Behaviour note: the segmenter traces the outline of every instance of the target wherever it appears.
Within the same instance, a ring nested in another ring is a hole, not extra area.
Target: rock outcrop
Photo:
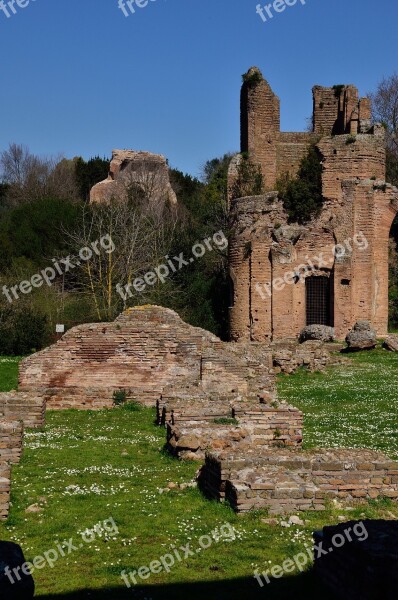
[[[305,342],[309,340],[316,340],[324,342],[329,342],[333,341],[335,333],[333,328],[328,326],[320,325],[309,325],[302,330],[300,334],[300,341],[301,343]]]
[[[359,320],[354,326],[351,332],[347,335],[346,340],[347,345],[349,351],[355,351],[368,349],[372,349],[376,346],[377,340],[375,331],[372,327],[369,321],[363,320]]]
[[[394,352],[398,352],[398,335],[390,335],[389,337],[385,339],[383,346],[388,350]]]

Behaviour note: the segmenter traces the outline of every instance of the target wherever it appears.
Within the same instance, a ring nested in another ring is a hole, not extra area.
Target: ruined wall
[[[11,480],[11,465],[19,463],[22,454],[23,434],[23,425],[21,421],[7,421],[0,417],[0,520],[5,520],[8,516],[10,504]]]
[[[154,306],[129,308],[113,322],[82,325],[74,328],[68,332],[54,345],[21,361],[19,383],[21,391],[38,392],[47,399],[47,408],[103,408],[112,406],[114,390],[125,389],[129,398],[135,398],[152,406],[165,389],[176,389],[180,392],[191,386],[206,393],[219,393],[235,395],[249,395],[255,387],[257,394],[273,385],[263,364],[270,359],[253,356],[248,348],[239,350],[231,345],[223,342],[207,331],[188,325],[172,310]]]
[[[22,422],[18,421],[0,421],[0,462],[8,462],[11,464],[17,464],[20,460],[22,452],[22,443],[24,428]]]
[[[168,166],[166,160],[162,155],[158,155],[147,152],[139,152],[131,150],[113,150],[107,179],[93,186],[90,192],[90,203],[109,203],[112,199],[121,200],[127,200],[132,187],[140,189],[148,200],[158,205],[168,202],[172,205],[177,204],[177,197],[170,183]]]
[[[352,85],[341,85],[328,88],[318,86],[314,86],[313,91],[313,120],[314,132],[321,136],[325,136],[347,134],[356,134],[364,131],[370,127],[371,113],[371,106],[369,98],[359,98],[358,91],[356,87]]]
[[[276,179],[287,173],[292,177],[296,176],[299,170],[301,162],[308,152],[309,146],[318,140],[318,136],[310,133],[280,132],[278,137],[277,150],[276,175]]]
[[[384,129],[370,124],[370,101],[366,98],[360,99],[355,86],[314,87],[314,133],[279,133],[279,104],[276,112],[275,97],[267,82],[262,80],[256,84],[243,86],[242,93],[247,100],[242,105],[243,140],[247,137],[251,159],[262,165],[263,173],[267,172],[266,187],[286,173],[294,177],[310,144],[316,141],[322,164],[322,192],[324,203],[321,214],[304,226],[291,223],[276,192],[268,192],[262,196],[232,199],[230,205],[230,274],[233,290],[230,312],[230,335],[232,340],[270,341],[274,339],[297,338],[301,330],[308,324],[306,287],[308,277],[322,277],[329,280],[330,292],[328,325],[335,326],[337,339],[343,339],[358,319],[368,319],[381,337],[387,333],[388,321],[388,241],[390,228],[398,207],[398,190],[385,183],[386,159]],[[366,249],[352,242],[359,235],[368,242]],[[235,177],[239,158],[231,162],[230,178]],[[262,73],[252,68],[249,73],[257,72],[257,80]],[[273,133],[265,136],[259,133],[266,130]],[[274,114],[274,126],[270,123]]]
[[[267,189],[274,189],[276,181],[277,161],[277,141],[280,130],[280,105],[279,98],[275,95],[267,82],[262,78],[260,82],[252,84],[250,80],[253,76],[262,77],[258,69],[253,68],[248,71],[248,81],[244,82],[241,91],[241,152],[248,152],[253,161],[261,166],[265,185]]]
[[[0,393],[0,420],[15,421],[22,421],[25,427],[30,428],[43,427],[45,420],[45,409],[46,411],[45,399],[42,394],[26,392],[15,392],[10,392]]]
[[[208,452],[199,478],[200,486],[207,495],[215,499],[226,499],[237,512],[266,509],[272,514],[289,513],[299,510],[324,510],[330,500],[335,499],[352,503],[382,497],[393,499],[398,498],[398,484],[396,474],[398,463],[389,460],[384,454],[367,450],[330,449],[308,450],[279,448],[278,451],[255,448],[242,453],[237,449]]]

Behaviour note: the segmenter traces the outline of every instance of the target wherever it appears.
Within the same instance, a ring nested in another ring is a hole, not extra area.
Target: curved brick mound
[[[211,333],[186,323],[172,310],[156,306],[145,306],[129,309],[123,313],[112,323],[85,324],[71,329],[54,345],[21,361],[19,385],[21,391],[34,391],[45,395],[48,408],[98,408],[111,407],[113,403],[113,392],[117,389],[126,389],[128,397],[152,406],[161,397],[164,390],[181,393],[192,388],[188,395],[192,398],[201,393],[215,393],[233,397],[265,393],[274,390],[271,355],[269,351],[251,353],[249,346],[241,347],[223,342]]]

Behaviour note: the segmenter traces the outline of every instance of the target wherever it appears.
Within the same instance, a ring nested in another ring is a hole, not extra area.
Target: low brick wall
[[[255,405],[246,403],[234,404],[233,409],[233,416],[238,420],[242,427],[248,429],[251,435],[251,444],[254,446],[275,446],[279,447],[292,446],[300,446],[302,442],[303,416],[301,411],[284,403],[275,402],[273,406],[269,404],[259,404]]]
[[[24,428],[21,421],[14,422],[8,421],[0,421],[0,462],[8,462],[11,464],[16,464],[20,462],[23,444],[23,434]]]
[[[157,422],[161,425],[168,423],[172,425],[179,424],[184,424],[185,422],[206,421],[211,422],[215,419],[232,418],[232,403],[231,399],[211,396],[210,398],[207,394],[200,395],[196,389],[194,397],[190,392],[186,394],[182,393],[176,396],[163,394],[156,404],[157,408]]]
[[[337,498],[350,502],[386,497],[392,499],[398,499],[398,463],[390,461],[384,454],[367,450],[319,450],[279,449],[275,451],[261,449],[259,452],[248,451],[243,454],[238,452],[207,453],[205,464],[199,476],[199,485],[206,495],[214,499],[227,499],[237,512],[242,512],[255,509],[266,509],[275,514],[300,510],[324,510],[328,499]]]
[[[9,465],[0,461],[0,520],[5,520],[8,516],[10,499],[11,479],[11,469]]]
[[[320,532],[314,533],[314,541],[317,546],[322,543],[324,549],[333,548],[333,552],[323,553],[319,556],[316,550],[315,555],[314,570],[324,585],[332,591],[337,600],[395,600],[398,596],[398,521],[366,520],[361,522],[361,532],[363,526],[368,534],[367,540],[364,535],[356,536],[351,533],[352,541],[348,541],[339,548],[333,545],[333,536],[339,535],[346,539],[345,531],[351,526],[351,530],[359,523],[355,521],[326,527]]]
[[[23,421],[25,427],[30,428],[42,427],[45,422],[45,413],[46,407],[44,395],[36,391],[14,392],[0,393],[0,419],[15,421],[19,420]]]
[[[332,361],[331,355],[327,346],[321,342],[309,340],[301,344],[294,340],[281,340],[271,344],[273,355],[273,363],[275,373],[283,373],[290,374],[295,372],[299,368],[303,367],[310,371],[323,371]]]
[[[17,464],[20,460],[22,451],[23,439],[23,425],[21,421],[13,422],[0,420],[0,520],[5,520],[8,515],[10,500],[11,478],[11,464]]]
[[[113,395],[114,389],[104,390],[96,390],[76,388],[52,388],[43,390],[47,410],[64,410],[68,409],[89,410],[99,410],[113,408]]]
[[[302,412],[284,403],[260,403],[258,398],[242,401],[225,398],[211,399],[207,397],[195,397],[162,399],[158,404],[158,423],[167,425],[167,444],[172,453],[180,457],[200,460],[205,458],[206,450],[210,448],[217,450],[231,449],[238,446],[242,452],[252,448],[278,446],[299,446],[302,440]]]

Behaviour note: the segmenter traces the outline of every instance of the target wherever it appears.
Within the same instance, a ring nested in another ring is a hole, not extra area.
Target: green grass
[[[305,526],[281,527],[264,523],[265,514],[259,513],[237,517],[227,506],[206,501],[195,488],[175,489],[161,493],[170,483],[187,483],[193,480],[198,464],[178,462],[163,452],[164,430],[153,426],[154,412],[149,409],[134,411],[119,407],[111,411],[91,412],[68,411],[47,413],[47,424],[43,431],[33,430],[27,432],[22,463],[13,469],[12,508],[8,521],[0,526],[0,538],[20,542],[29,561],[56,547],[57,543],[72,538],[77,548],[73,553],[58,560],[53,569],[46,567],[34,572],[38,598],[78,600],[84,598],[107,600],[128,598],[232,600],[244,598],[289,599],[293,597],[311,600],[319,597],[319,585],[311,573],[295,573],[261,589],[252,577],[254,569],[264,570],[293,556],[311,544],[313,530],[334,522],[342,515],[354,518],[391,516],[391,510],[398,518],[398,507],[388,502],[375,502],[356,508],[350,512],[334,507],[322,513],[304,513]],[[306,414],[305,445],[337,445],[340,441],[383,448],[394,454],[397,448],[393,418],[398,377],[396,355],[380,352],[354,355],[350,366],[330,369],[326,375],[301,373],[279,379],[279,394],[302,408]],[[215,542],[207,549],[175,564],[170,572],[153,575],[137,589],[129,590],[121,583],[120,572],[124,569],[130,571],[149,564],[177,547],[188,544],[196,551],[199,537],[227,523],[235,527],[235,540]],[[103,531],[90,543],[82,542],[81,531],[113,518],[119,533],[105,537]],[[10,363],[0,362],[0,379],[4,389],[5,376],[11,388],[15,386],[17,361]],[[39,513],[26,513],[26,507],[38,503],[43,510]],[[359,427],[366,422],[373,426],[361,432]]]
[[[17,388],[18,382],[18,365],[21,359],[18,357],[0,357],[0,392],[9,391]]]
[[[386,452],[392,458],[398,458],[398,354],[381,349],[344,356],[342,366],[329,368],[325,374],[316,373],[311,374],[301,371],[291,376],[283,376],[279,378],[278,389],[280,399],[284,399],[304,411],[304,446],[309,447],[348,447],[355,448],[366,447]]]

